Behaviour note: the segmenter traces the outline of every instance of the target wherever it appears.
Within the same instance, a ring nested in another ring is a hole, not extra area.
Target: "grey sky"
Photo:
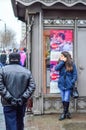
[[[21,21],[18,20],[14,15],[13,9],[11,4],[11,0],[0,0],[0,19],[1,19],[5,22],[0,21],[0,30],[4,28],[4,23],[6,23],[7,28],[9,28],[16,32],[17,36],[17,42],[19,43],[21,39]]]

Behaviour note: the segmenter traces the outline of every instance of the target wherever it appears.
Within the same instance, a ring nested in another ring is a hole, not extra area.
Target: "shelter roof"
[[[84,5],[86,5],[86,0],[15,0],[15,1],[20,3],[26,6],[29,6],[35,3],[40,3],[46,6],[50,6],[54,5],[58,3],[61,3],[68,7],[71,7],[75,5],[80,3]]]
[[[39,4],[38,3],[46,7],[51,7],[56,5],[61,4],[66,7],[70,8],[74,6],[80,5],[80,4],[85,7],[81,9],[85,9],[86,11],[86,0],[11,0],[14,12],[15,16],[17,17],[22,21],[26,20],[25,19],[24,17],[25,17],[26,8],[31,6],[35,4]]]

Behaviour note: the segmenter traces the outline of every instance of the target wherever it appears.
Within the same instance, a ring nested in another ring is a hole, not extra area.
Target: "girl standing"
[[[60,62],[56,65],[55,70],[58,71],[59,71],[59,75],[60,75],[58,82],[58,86],[60,90],[62,100],[63,106],[63,112],[60,117],[59,120],[63,120],[67,118],[70,119],[71,117],[71,116],[68,110],[70,101],[71,93],[73,87],[77,79],[77,72],[76,67],[72,60],[71,55],[70,56],[69,52],[64,51],[63,53],[62,51],[59,61]]]

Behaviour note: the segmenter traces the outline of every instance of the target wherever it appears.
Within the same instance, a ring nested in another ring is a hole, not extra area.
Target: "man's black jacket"
[[[0,71],[0,94],[2,97],[2,104],[5,105],[15,105],[19,104],[21,105],[25,103],[26,100],[27,102],[27,100],[33,93],[35,89],[35,85],[31,72],[27,69],[17,64],[9,64],[11,65],[6,65],[6,66],[1,68]]]

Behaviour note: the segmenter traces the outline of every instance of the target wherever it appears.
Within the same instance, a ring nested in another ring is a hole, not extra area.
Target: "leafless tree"
[[[16,34],[13,30],[9,29],[6,29],[6,31],[1,31],[0,33],[0,37],[1,47],[3,48],[7,47],[11,45],[12,47],[15,43],[16,45]]]

